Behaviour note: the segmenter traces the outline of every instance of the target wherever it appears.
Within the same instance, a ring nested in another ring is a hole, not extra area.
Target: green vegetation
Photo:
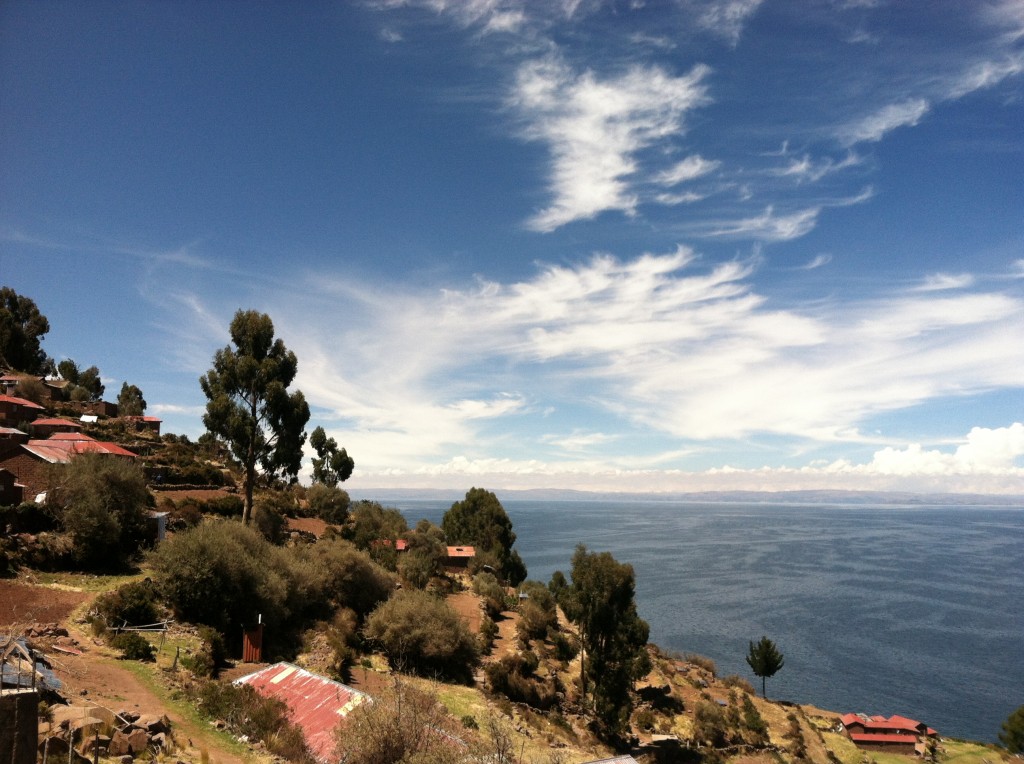
[[[631,565],[618,563],[610,553],[591,553],[581,544],[576,550],[572,560],[572,586],[563,592],[562,607],[568,617],[578,626],[585,655],[581,665],[581,688],[586,697],[588,685],[592,687],[594,713],[604,736],[613,739],[625,732],[632,706],[631,693],[636,680],[646,675],[650,668],[646,647],[649,630],[648,624],[638,616],[634,599],[635,579]]]
[[[50,329],[48,321],[32,299],[19,295],[9,287],[1,287],[0,292],[0,365],[6,366],[32,374],[43,374],[52,366],[52,362],[41,347],[41,341]]]
[[[111,646],[120,651],[122,657],[128,660],[136,660],[146,662],[155,662],[156,649],[147,639],[137,632],[123,632],[113,637],[110,642]]]
[[[1024,704],[1018,708],[1003,722],[999,738],[1008,751],[1012,753],[1019,754],[1024,753]]]
[[[762,696],[766,698],[766,678],[773,676],[784,666],[784,656],[777,648],[774,642],[766,636],[762,636],[758,643],[750,642],[749,650],[746,660],[755,675],[762,678]]]
[[[117,399],[118,409],[119,416],[141,416],[145,411],[147,404],[140,388],[125,381],[122,385],[120,392]]]
[[[526,567],[518,553],[512,548],[516,538],[511,521],[495,494],[482,488],[471,488],[463,501],[454,503],[442,519],[442,528],[449,544],[454,545],[471,545],[475,547],[477,564],[491,566],[499,577],[507,581],[509,585],[516,586],[526,578]]]
[[[270,317],[255,311],[238,310],[229,326],[232,345],[217,351],[211,368],[199,381],[208,401],[203,421],[208,431],[224,440],[242,467],[244,500],[243,523],[249,524],[253,507],[253,494],[259,470],[268,478],[283,476],[295,478],[301,465],[304,428],[311,414],[301,390],[289,394],[287,390],[297,373],[297,358],[280,339],[274,339],[274,328]]]
[[[50,502],[63,528],[73,539],[73,558],[83,569],[122,569],[135,559],[147,537],[147,509],[151,500],[141,468],[134,463],[100,454],[80,454],[68,464],[59,466],[55,472],[56,490],[50,493]]]
[[[381,605],[369,616],[364,631],[366,637],[377,645],[387,654],[390,664],[395,668],[427,676],[438,676],[461,681],[469,680],[473,669],[479,661],[479,648],[476,637],[469,631],[464,622],[446,602],[426,592],[417,590],[401,590]]]
[[[318,455],[312,459],[313,477],[314,482],[331,488],[336,488],[338,483],[347,480],[351,475],[354,468],[354,460],[349,456],[344,448],[339,449],[334,438],[328,438],[323,428],[319,426],[310,435],[310,444]]]

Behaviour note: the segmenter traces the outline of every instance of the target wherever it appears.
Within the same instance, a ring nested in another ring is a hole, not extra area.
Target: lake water
[[[896,713],[921,720],[948,736],[995,742],[1002,723],[1024,698],[1024,508],[771,505],[642,501],[502,501],[518,536],[516,545],[529,570],[529,578],[547,582],[555,569],[569,573],[572,551],[581,542],[592,551],[607,551],[635,568],[638,610],[651,626],[651,641],[666,649],[698,653],[715,659],[720,675],[740,674],[760,686],[744,661],[749,641],[768,635],[785,655],[785,667],[768,682],[768,696],[813,704],[837,712]],[[399,507],[412,523],[424,517],[438,523],[451,502],[380,499],[385,505]]]

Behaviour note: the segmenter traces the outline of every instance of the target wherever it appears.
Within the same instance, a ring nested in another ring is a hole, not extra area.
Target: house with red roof
[[[234,684],[251,686],[262,695],[283,701],[287,707],[289,719],[302,730],[309,748],[317,760],[324,763],[334,761],[335,744],[334,731],[350,712],[364,702],[372,702],[369,696],[348,686],[313,673],[287,662],[280,662],[235,680]]]
[[[895,715],[887,718],[883,716],[848,713],[841,718],[841,724],[844,732],[857,747],[867,750],[924,755],[928,738],[937,738],[938,732],[923,723],[903,716]]]
[[[33,435],[38,438],[46,438],[56,433],[70,433],[79,432],[82,428],[82,424],[67,419],[54,417],[42,417],[34,420],[30,424],[30,428]]]
[[[134,459],[138,456],[114,443],[98,441],[79,432],[59,432],[46,439],[31,439],[23,443],[15,441],[0,441],[0,467],[12,473],[19,484],[23,486],[25,500],[32,500],[47,489],[51,464],[67,464],[77,455],[85,453],[99,453],[122,459]]]
[[[31,422],[46,412],[45,407],[25,399],[5,394],[0,396],[0,426],[16,427],[23,422]]]
[[[128,425],[132,427],[137,431],[148,431],[160,435],[162,420],[154,416],[125,416],[123,418]]]

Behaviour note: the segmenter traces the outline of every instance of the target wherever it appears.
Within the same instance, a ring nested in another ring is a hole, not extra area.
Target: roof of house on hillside
[[[41,418],[34,420],[31,424],[34,426],[69,426],[77,429],[81,428],[82,424],[67,419],[55,417],[49,418]]]
[[[95,438],[80,432],[74,432],[70,433],[54,433],[46,440],[57,441],[89,441],[96,442]]]
[[[352,688],[308,671],[286,662],[281,662],[235,680],[234,684],[248,684],[264,695],[279,699],[287,705],[290,719],[303,730],[308,746],[318,760],[326,762],[332,759],[335,747],[334,730],[340,720],[361,703],[370,700],[369,696]]]
[[[117,456],[136,458],[136,454],[113,443],[97,441],[91,438],[75,433],[58,433],[45,440],[30,440],[22,446],[31,453],[51,463],[66,463],[74,456],[85,453],[102,453]],[[69,439],[68,435],[76,436]]]
[[[28,434],[16,428],[0,426],[0,437],[15,436],[20,435],[25,436]]]
[[[44,407],[31,401],[14,396],[4,395],[0,395],[0,402],[12,403],[17,405],[40,410],[45,410]]]
[[[898,715],[894,715],[888,718],[880,715],[870,716],[862,714],[848,713],[841,718],[842,725],[848,729],[852,726],[860,726],[864,732],[851,732],[851,739],[863,739],[866,743],[868,738],[873,738],[879,736],[901,736],[922,734],[937,735],[936,731],[919,721]]]
[[[475,557],[475,548],[472,546],[447,546],[447,554],[449,558],[471,558]]]

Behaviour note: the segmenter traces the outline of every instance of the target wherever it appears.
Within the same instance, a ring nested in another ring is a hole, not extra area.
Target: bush
[[[689,663],[695,665],[709,673],[713,677],[717,675],[717,668],[714,660],[705,656],[693,653],[686,653],[683,658]]]
[[[209,499],[200,506],[203,512],[224,517],[241,517],[243,513],[244,503],[242,499],[235,495],[229,495],[221,497]]]
[[[549,630],[557,628],[557,613],[555,599],[551,592],[542,583],[530,581],[523,585],[522,590],[529,597],[521,602],[518,629],[521,635],[529,639],[540,639],[545,638]]]
[[[728,741],[726,723],[723,711],[716,703],[705,701],[698,703],[695,709],[692,731],[693,738],[695,742],[713,747],[723,747]]]
[[[155,661],[156,648],[137,632],[124,632],[115,636],[111,641],[111,646],[121,651],[121,657],[126,659],[147,662]]]
[[[492,573],[482,572],[473,577],[472,581],[473,591],[482,598],[485,611],[490,618],[497,618],[506,609],[506,592]]]
[[[306,744],[302,730],[289,720],[287,706],[283,701],[262,696],[251,686],[209,681],[201,683],[196,694],[198,707],[203,715],[210,719],[223,720],[232,732],[262,741],[272,754],[300,764],[312,764],[313,759]]]
[[[488,654],[492,651],[494,642],[499,633],[499,627],[490,617],[485,614],[481,622],[480,628],[481,648],[482,654]]]
[[[253,512],[252,525],[271,543],[277,545],[283,543],[285,535],[286,519],[271,503],[261,502],[256,504]]]
[[[579,654],[580,646],[578,639],[574,636],[558,632],[550,635],[550,639],[554,647],[555,656],[558,660],[566,663],[572,660]]]
[[[721,681],[724,686],[731,689],[738,689],[748,694],[755,694],[755,689],[751,683],[745,678],[734,674],[724,677]]]
[[[135,558],[148,536],[147,508],[150,497],[142,470],[138,465],[105,455],[88,453],[79,455],[55,474],[60,484],[54,494],[63,527],[73,538],[75,559],[83,568],[110,569],[122,568]]]
[[[338,538],[325,539],[298,553],[314,570],[322,593],[321,598],[336,606],[351,608],[358,616],[360,621],[382,602],[386,600],[395,589],[396,580],[393,574],[371,560],[366,554],[359,551],[350,543]]]
[[[537,656],[529,652],[522,655],[510,654],[495,662],[489,663],[484,670],[492,692],[504,695],[511,701],[523,703],[542,710],[552,707],[557,701],[556,688],[552,683],[548,683],[534,676],[534,672],[539,664]]]
[[[348,493],[343,490],[315,482],[306,492],[306,496],[310,513],[330,524],[342,525],[347,521],[349,507],[351,503]]]
[[[307,583],[286,551],[272,546],[258,532],[235,521],[207,522],[173,537],[157,547],[151,558],[157,585],[178,618],[193,623],[209,625],[224,634],[236,634],[243,624],[255,624],[258,616],[263,613],[265,622],[274,624],[276,632],[282,640],[287,626],[298,626],[288,619],[302,612],[308,601]]]
[[[117,589],[103,594],[96,599],[94,607],[98,615],[107,627],[140,626],[154,624],[160,620],[160,615],[156,590],[150,579],[138,582],[133,582],[123,585]]]
[[[471,679],[472,669],[479,661],[479,650],[476,640],[457,613],[445,602],[425,592],[417,590],[402,590],[377,608],[369,617],[364,632],[367,638],[377,643],[386,654],[392,666],[430,676],[437,675],[459,680]]]

